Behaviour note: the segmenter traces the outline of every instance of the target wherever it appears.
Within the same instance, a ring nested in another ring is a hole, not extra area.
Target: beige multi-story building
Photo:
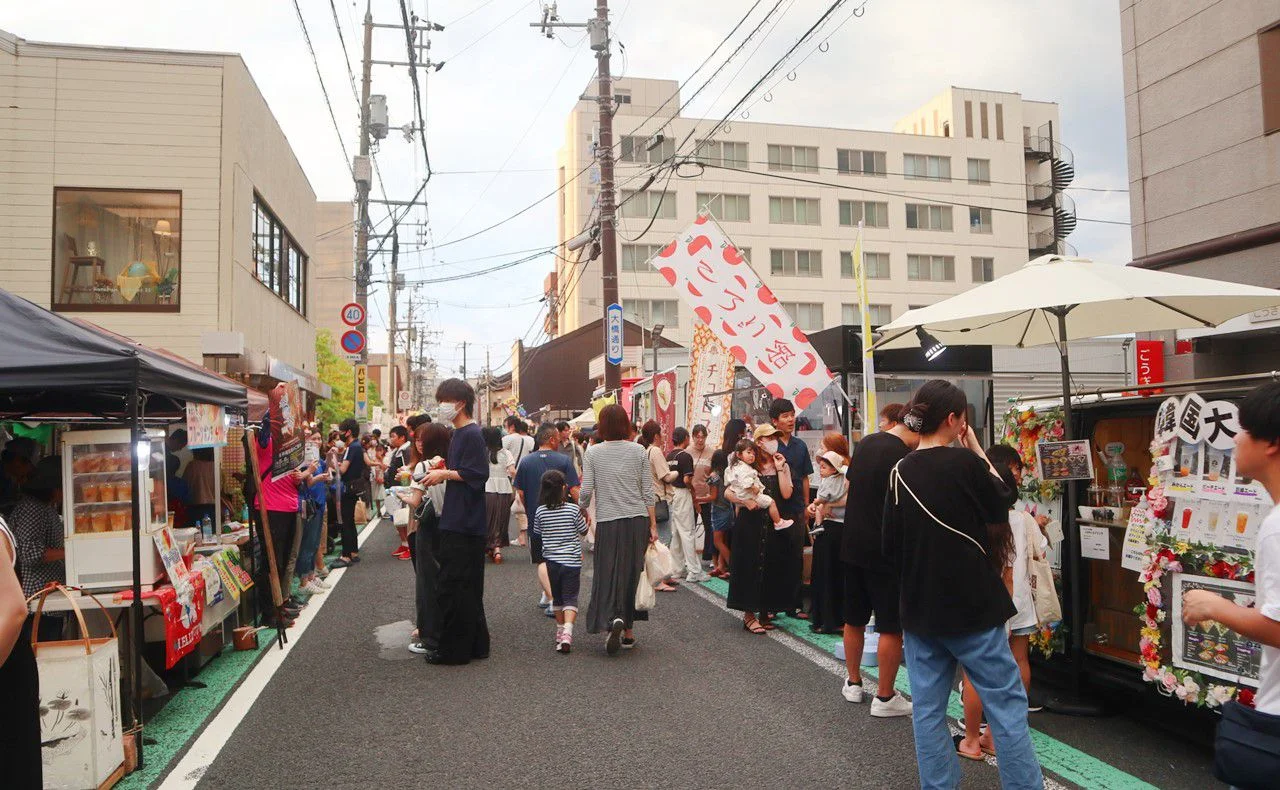
[[[4,288],[58,312],[80,317],[132,338],[261,384],[294,378],[315,395],[328,391],[315,377],[314,328],[310,320],[313,285],[309,262],[315,243],[316,195],[281,129],[239,55],[30,42],[0,30],[0,164],[0,278]]]
[[[350,201],[317,202],[315,223],[316,235],[315,248],[311,263],[314,285],[309,306],[312,321],[317,329],[328,330],[334,344],[349,327],[343,323],[340,313],[343,307],[354,300],[354,279],[355,209]]]
[[[666,337],[688,345],[694,319],[647,260],[706,208],[719,221],[804,331],[861,321],[851,262],[858,222],[863,221],[871,323],[885,324],[909,308],[930,304],[1013,270],[1037,254],[1069,250],[1063,239],[1075,226],[1074,211],[1062,190],[1074,175],[1069,149],[1058,142],[1059,115],[1057,104],[1024,100],[1019,94],[950,88],[898,122],[892,131],[866,131],[734,120],[708,141],[703,137],[716,121],[680,116],[676,81],[626,78],[616,81],[617,112],[613,120],[617,154],[619,288],[627,318],[644,326],[664,324]],[[599,177],[594,158],[598,133],[596,104],[581,100],[570,114],[558,163],[561,186],[558,238],[567,242],[595,222]],[[547,330],[560,335],[602,317],[601,267],[587,248],[559,263],[547,291],[553,307]],[[667,170],[644,191],[639,191],[655,166],[679,155],[709,166],[682,165],[673,176]]]
[[[1121,0],[1120,11],[1134,265],[1251,284],[1280,288],[1280,90],[1280,0],[1238,0],[1150,3]],[[1248,370],[1270,370],[1280,363],[1280,311],[1266,311],[1228,322],[1217,330],[1176,332],[1178,339],[1196,339],[1195,353],[1171,357],[1170,378],[1208,376]]]

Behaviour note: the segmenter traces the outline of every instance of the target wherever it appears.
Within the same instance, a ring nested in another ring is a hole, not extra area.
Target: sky
[[[464,340],[472,375],[484,368],[486,352],[495,371],[503,370],[516,336],[534,340],[543,280],[554,264],[547,256],[488,275],[449,281],[459,275],[526,257],[522,252],[556,243],[555,199],[547,199],[495,229],[452,244],[528,207],[555,190],[555,155],[563,143],[565,120],[597,68],[583,35],[570,29],[549,40],[529,26],[541,17],[539,0],[405,0],[410,11],[446,29],[431,34],[430,58],[444,68],[421,75],[426,107],[426,149],[433,173],[426,189],[427,207],[415,209],[401,230],[400,270],[408,281],[437,280],[417,287],[416,321],[437,333],[431,352],[446,375],[460,368]],[[950,85],[1017,92],[1029,99],[1060,103],[1063,141],[1075,154],[1077,177],[1071,191],[1080,218],[1129,221],[1118,5],[1114,0],[867,0],[862,16],[854,17],[850,0],[824,32],[828,51],[797,50],[794,80],[784,80],[750,110],[753,121],[889,130],[896,119]],[[350,80],[358,77],[364,0],[297,0],[337,122],[335,130],[293,0],[221,0],[215,3],[175,3],[156,0],[44,0],[8,6],[0,26],[19,37],[41,41],[234,52],[242,55],[321,200],[350,200],[354,191],[342,151],[356,152],[359,115]],[[750,7],[748,0],[611,0],[615,75],[685,80]],[[387,95],[392,133],[378,146],[375,197],[407,201],[426,173],[421,141],[408,142],[398,128],[413,121],[413,93],[404,67],[374,66],[372,93]],[[688,107],[687,115],[720,117],[824,12],[832,0],[784,0],[781,19],[735,78],[727,75]],[[1068,241],[1085,257],[1120,263],[1130,260],[1129,226],[1082,221]],[[407,55],[403,30],[379,29],[374,32],[373,59],[403,61]],[[371,293],[371,348],[385,351],[388,302],[384,284]],[[558,0],[561,19],[581,22],[594,13],[594,0]],[[372,0],[375,23],[400,24],[400,0]],[[385,229],[387,209],[371,206],[371,219]],[[374,262],[374,280],[384,280],[385,255]],[[399,309],[403,320],[411,296],[403,294]],[[351,59],[349,72],[338,29]]]

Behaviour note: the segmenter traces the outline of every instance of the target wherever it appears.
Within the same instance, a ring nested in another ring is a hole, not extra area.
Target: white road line
[[[770,636],[791,650],[843,680],[847,680],[847,668],[844,662],[837,659],[831,654],[780,629],[770,632]],[[685,584],[682,588],[690,590],[737,620],[741,614],[728,608],[724,599],[717,594],[699,584]],[[875,684],[879,677],[863,670],[864,691],[874,694],[876,690]],[[1045,775],[1044,780],[1044,790],[1068,790],[1065,786]],[[952,735],[958,734],[962,731],[948,718],[948,724]],[[984,761],[991,766],[996,766],[996,758],[987,754]]]
[[[326,581],[334,588],[323,596],[313,596],[309,605],[301,612],[293,627],[287,630],[289,640],[283,648],[270,647],[214,718],[208,722],[200,735],[180,761],[172,767],[160,786],[160,790],[192,790],[196,786],[299,640],[342,580],[347,569],[339,568],[331,571]],[[380,519],[362,531],[358,539],[358,546],[362,546],[381,523]],[[261,631],[260,639],[272,633],[274,639],[274,631]]]

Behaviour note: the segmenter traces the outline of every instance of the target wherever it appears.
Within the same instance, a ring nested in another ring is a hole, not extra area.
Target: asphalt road
[[[512,547],[503,566],[487,566],[486,604],[493,641],[491,658],[461,667],[433,667],[404,650],[412,609],[411,564],[390,558],[395,532],[382,526],[365,543],[362,564],[349,571],[202,779],[200,788],[426,787],[831,787],[906,788],[918,785],[909,719],[872,720],[867,707],[842,700],[834,661],[806,653],[791,636],[752,636],[717,602],[687,589],[662,596],[650,622],[637,625],[638,648],[606,657],[602,639],[577,630],[571,656],[553,652],[554,625],[535,606],[537,594],[525,551]],[[1086,720],[1034,714],[1031,724],[1068,749],[1079,749],[1119,770],[1090,786],[1194,788],[1216,787],[1208,771],[1209,757],[1173,738],[1120,718]],[[964,761],[964,787],[998,787],[996,767]],[[1057,786],[1078,786],[1050,773]]]

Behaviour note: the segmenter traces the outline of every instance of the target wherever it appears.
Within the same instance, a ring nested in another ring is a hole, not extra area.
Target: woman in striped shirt
[[[552,592],[552,602],[548,610],[554,614],[557,625],[555,648],[559,653],[570,653],[573,628],[577,613],[582,559],[581,536],[587,533],[587,523],[578,505],[568,500],[569,488],[565,475],[557,470],[548,470],[542,476],[538,507],[533,520],[533,531],[542,541],[542,551]]]
[[[635,643],[632,627],[635,620],[647,620],[647,612],[635,610],[636,592],[644,564],[644,554],[649,544],[657,540],[654,485],[646,449],[631,441],[632,426],[622,405],[612,404],[601,409],[596,433],[601,441],[586,452],[579,501],[583,509],[595,502],[596,542],[591,602],[588,609],[587,628],[589,633],[608,632],[607,652],[614,656],[620,647],[633,647]]]

